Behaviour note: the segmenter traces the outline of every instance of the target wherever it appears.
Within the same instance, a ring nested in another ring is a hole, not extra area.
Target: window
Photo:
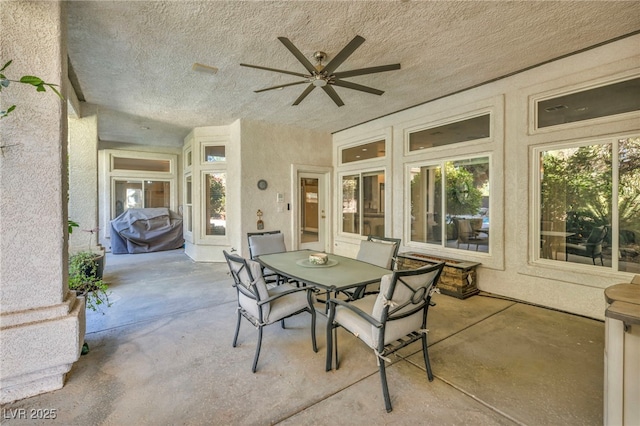
[[[485,114],[480,116],[466,119],[431,128],[410,133],[409,138],[409,151],[415,151],[469,141],[490,138],[490,114]]]
[[[192,165],[192,151],[193,150],[189,149],[185,151],[184,160],[185,158],[185,169],[189,169]]]
[[[226,161],[225,146],[223,145],[203,145],[203,154],[202,161],[206,163],[221,162]]]
[[[585,264],[592,267],[611,268],[616,271],[640,273],[640,136],[628,138],[620,138],[594,143],[586,143],[536,150],[536,160],[539,164],[539,258],[561,262]]]
[[[205,220],[204,229],[206,229],[206,235],[222,236],[226,235],[226,173],[204,173],[205,205]]]
[[[168,181],[136,180],[114,180],[115,187],[114,208],[115,218],[130,208],[137,208],[170,207],[170,184]]]
[[[133,158],[120,157],[114,156],[113,159],[113,170],[145,171],[150,172],[171,172],[171,164],[170,160],[155,159]]]
[[[184,220],[185,228],[188,233],[193,233],[193,214],[192,207],[193,209],[192,190],[192,175],[187,175],[185,178],[185,203]]]
[[[385,236],[385,218],[384,205],[385,201],[384,190],[385,175],[383,171],[350,174],[342,177],[342,232],[363,235]]]
[[[537,114],[537,128],[541,128],[592,119],[626,113],[640,110],[640,77],[629,80],[567,94],[549,99],[538,101],[536,110]]]
[[[353,147],[341,149],[341,158],[342,164],[371,159],[383,157],[385,156],[385,140],[380,140],[364,144]]]
[[[489,242],[489,199],[490,194],[489,181],[489,156],[475,158],[443,161],[426,165],[414,165],[409,168],[410,190],[410,241],[436,245],[465,250],[488,252]]]

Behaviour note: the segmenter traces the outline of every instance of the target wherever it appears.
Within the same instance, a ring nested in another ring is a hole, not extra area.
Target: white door
[[[326,194],[327,186],[327,173],[298,172],[298,204],[297,208],[298,214],[298,245],[299,249],[307,249],[321,252],[327,250],[327,228],[328,218]]]

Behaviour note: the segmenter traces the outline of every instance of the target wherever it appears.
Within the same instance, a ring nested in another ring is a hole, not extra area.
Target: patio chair
[[[470,244],[476,244],[476,251],[478,251],[479,245],[488,245],[488,237],[482,237],[479,232],[474,229],[470,220],[468,219],[454,219],[457,229],[457,248],[459,248],[461,243],[463,244],[467,244],[467,249],[470,249]]]
[[[585,257],[591,257],[594,265],[596,265],[595,260],[596,257],[600,257],[601,265],[604,266],[603,262],[602,249],[603,242],[607,234],[607,228],[603,226],[593,228],[588,238],[582,243],[565,243],[561,245],[561,248],[565,250],[565,261],[568,261],[568,255],[572,254]]]
[[[396,270],[397,255],[401,243],[401,239],[374,236],[369,235],[366,241],[361,241],[360,248],[358,253],[356,259],[382,267],[391,270]],[[378,293],[379,283],[359,287],[354,290],[345,290],[351,299],[356,299],[361,297],[366,294]]]
[[[329,300],[329,310],[327,328],[326,371],[331,370],[333,353],[335,348],[335,368],[339,367],[337,343],[337,327],[341,326],[361,340],[374,351],[379,368],[385,405],[387,412],[392,411],[386,376],[385,361],[390,362],[389,355],[416,341],[421,340],[423,353],[428,380],[433,381],[433,375],[428,356],[426,327],[428,308],[432,305],[431,298],[445,263],[444,262],[412,270],[396,271],[383,277],[379,294],[366,296],[354,301],[345,301],[333,298]]]
[[[251,372],[256,372],[257,364],[261,347],[263,327],[280,321],[283,329],[285,326],[284,319],[303,312],[309,312],[311,316],[311,331],[312,343],[314,352],[318,352],[316,341],[315,330],[316,314],[312,302],[312,287],[306,287],[297,288],[288,284],[284,284],[271,288],[267,288],[262,273],[261,265],[255,261],[232,255],[227,252],[223,251],[231,273],[238,296],[237,321],[233,344],[236,348],[242,316],[258,329],[258,340]]]
[[[247,233],[250,258],[253,260],[258,255],[287,252],[284,240],[284,233],[283,235],[279,229],[275,231],[255,232]],[[279,284],[283,281],[282,277],[273,271],[263,268],[263,276],[267,283],[272,283]]]

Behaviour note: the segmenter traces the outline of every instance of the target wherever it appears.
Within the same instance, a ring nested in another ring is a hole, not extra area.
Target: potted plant
[[[86,307],[95,311],[103,304],[108,307],[111,305],[107,292],[108,286],[103,280],[101,274],[99,277],[99,267],[96,254],[89,251],[82,251],[71,256],[69,263],[69,288],[75,291],[79,295],[85,297],[86,303]]]
[[[100,305],[105,304],[107,307],[111,305],[107,292],[108,286],[103,280],[104,260],[105,258],[104,253],[98,253],[94,252],[89,249],[72,254],[69,261],[69,288],[76,291],[76,293],[86,298],[86,307],[92,310],[96,311]],[[91,242],[93,234],[100,230],[97,228],[82,231],[90,233],[89,248],[91,248]],[[69,220],[69,230],[78,225],[74,222]]]

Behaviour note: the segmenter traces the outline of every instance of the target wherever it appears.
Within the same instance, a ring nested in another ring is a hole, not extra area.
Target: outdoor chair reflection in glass
[[[386,376],[385,361],[390,362],[388,356],[400,349],[416,341],[421,340],[428,381],[434,380],[428,356],[426,328],[428,308],[432,305],[431,297],[444,266],[442,262],[413,270],[396,271],[383,277],[379,294],[366,296],[355,301],[345,301],[333,298],[329,300],[329,311],[327,327],[326,371],[331,370],[335,349],[335,365],[337,370],[339,364],[337,342],[337,328],[342,327],[353,334],[373,350],[378,363],[382,386],[383,395],[387,412],[392,411]]]
[[[607,228],[603,226],[599,226],[593,228],[588,238],[584,242],[570,243],[565,243],[561,245],[561,249],[565,251],[565,261],[568,261],[568,255],[571,254],[591,258],[594,265],[596,265],[595,258],[600,257],[601,266],[604,266],[602,252],[603,246],[603,242],[607,234]]]
[[[252,372],[256,371],[257,364],[261,347],[263,327],[281,321],[283,329],[285,327],[284,319],[303,312],[309,312],[311,316],[311,333],[313,349],[317,353],[317,347],[315,333],[315,326],[316,314],[312,302],[312,287],[303,287],[297,288],[288,284],[284,284],[267,289],[262,273],[261,265],[255,261],[232,255],[224,251],[225,256],[237,291],[238,300],[236,328],[232,347],[236,347],[242,316],[258,329],[258,340],[252,368]]]
[[[476,251],[478,251],[479,245],[488,245],[489,238],[482,231],[480,227],[474,228],[472,221],[468,219],[454,219],[456,224],[458,237],[457,242],[457,247],[459,248],[461,244],[467,244],[467,249],[470,249],[471,244],[476,244]],[[480,219],[479,225],[482,226],[482,222]]]

